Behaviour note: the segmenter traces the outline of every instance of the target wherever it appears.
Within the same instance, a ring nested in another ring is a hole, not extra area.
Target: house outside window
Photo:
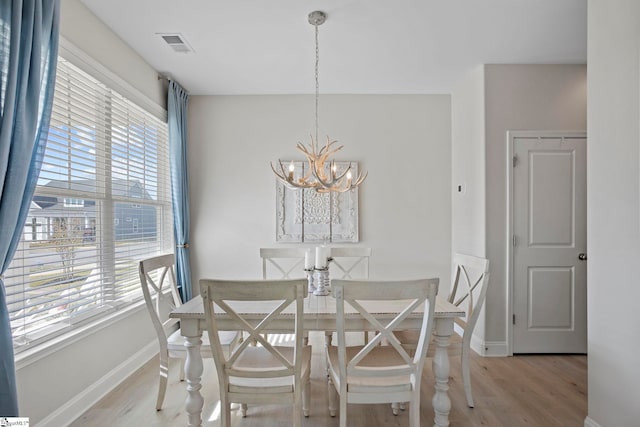
[[[64,198],[64,202],[63,203],[64,207],[84,207],[84,200],[82,199],[78,199]]]
[[[58,61],[55,95],[48,140],[42,168],[20,243],[13,260],[5,274],[5,286],[15,352],[18,353],[89,322],[138,302],[142,299],[137,269],[138,260],[173,250],[173,236],[168,151],[167,122],[145,110],[97,79],[86,73],[61,56]]]

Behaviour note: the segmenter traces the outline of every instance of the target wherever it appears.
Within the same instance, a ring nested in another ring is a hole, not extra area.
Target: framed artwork
[[[291,189],[276,178],[276,241],[284,243],[305,242],[358,242],[358,188],[342,193],[319,193],[312,189]],[[354,176],[358,176],[358,162],[346,162],[335,162],[339,173],[351,165]],[[309,165],[306,161],[283,161],[283,164],[293,163],[296,170],[304,174]]]

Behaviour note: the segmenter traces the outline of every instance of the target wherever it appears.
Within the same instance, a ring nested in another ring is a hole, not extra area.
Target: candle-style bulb
[[[293,176],[295,168],[293,162],[291,162],[288,168],[289,172],[288,176],[288,180],[291,181],[293,180]]]

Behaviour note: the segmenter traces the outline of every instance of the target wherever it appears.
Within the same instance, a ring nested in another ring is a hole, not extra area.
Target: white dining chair
[[[360,280],[369,278],[369,260],[373,250],[369,247],[331,247],[330,252],[330,257],[329,268],[331,280],[338,279],[348,280],[349,279],[355,279]],[[331,331],[325,331],[325,341],[326,345],[331,345],[333,332]],[[368,332],[364,331],[363,335],[364,343],[368,343]]]
[[[373,250],[369,247],[331,247],[330,251],[331,261],[329,264],[330,276],[333,279],[369,279],[369,260]]]
[[[300,247],[283,247],[281,248],[260,248],[260,255],[262,262],[262,277],[264,280],[271,279],[282,279],[301,278],[305,277],[304,264],[306,248]],[[270,339],[272,343],[291,343],[295,337],[291,334],[272,334]],[[308,337],[305,337],[305,343],[308,343]],[[267,334],[262,335],[267,338]]]
[[[304,269],[305,247],[295,248],[288,247],[286,248],[260,248],[260,255],[262,262],[262,273],[263,279],[273,278],[276,279],[282,279],[301,278],[305,277]]]
[[[176,358],[181,360],[180,369],[180,381],[184,380],[183,364],[187,353],[184,342],[177,324],[179,320],[167,318],[167,313],[182,304],[177,285],[175,273],[175,259],[174,254],[167,254],[146,259],[139,262],[139,276],[146,306],[156,333],[159,345],[159,385],[156,406],[156,410],[161,410],[167,388],[169,369],[169,358]],[[220,334],[220,341],[227,352],[239,342],[241,335],[237,332],[227,331]],[[208,337],[203,339],[202,353],[203,357],[212,358],[208,343]]]
[[[469,358],[471,349],[470,345],[474,329],[479,317],[482,306],[485,300],[489,281],[489,259],[463,254],[455,254],[453,258],[453,278],[451,291],[447,299],[452,304],[465,309],[466,317],[455,318],[456,330],[457,334],[461,334],[461,340],[459,335],[453,335],[450,340],[449,355],[460,355],[462,376],[467,403],[470,408],[474,407],[471,384]],[[418,335],[413,331],[396,331],[396,336],[407,349],[414,350],[418,342]],[[434,356],[430,353],[426,357]]]
[[[265,404],[288,403],[293,405],[293,426],[301,427],[303,416],[309,415],[310,391],[311,347],[303,344],[303,333],[304,299],[307,294],[307,281],[303,279],[242,281],[215,280],[201,279],[200,284],[211,350],[215,362],[219,389],[222,427],[230,427],[230,402],[242,402],[252,404]],[[269,331],[278,315],[293,305],[292,326],[295,337],[295,346],[274,346],[262,334]],[[232,349],[231,354],[225,353],[219,338],[218,316],[225,316],[236,321],[237,326],[246,334],[247,339]],[[259,319],[249,318],[238,310],[233,309],[233,302],[273,301],[273,310]]]
[[[420,427],[420,389],[425,357],[433,324],[436,297],[439,279],[429,279],[397,281],[359,281],[335,280],[332,284],[332,295],[336,300],[337,346],[326,346],[329,377],[329,409],[331,417],[336,415],[336,401],[339,395],[339,405],[340,427],[346,427],[348,422],[347,413],[348,404],[377,404],[410,401],[410,427]],[[347,304],[358,312],[371,329],[377,331],[375,335],[365,346],[347,346],[345,331],[345,308]],[[393,333],[410,314],[414,313],[418,309],[422,309],[421,318],[420,339],[415,354],[411,357]],[[371,315],[367,309],[368,304],[379,307],[380,304],[398,304],[402,306],[397,315],[384,324]],[[380,345],[384,340],[388,345]]]

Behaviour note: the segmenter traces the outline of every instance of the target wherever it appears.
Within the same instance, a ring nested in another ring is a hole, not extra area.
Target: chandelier
[[[351,162],[344,170],[339,171],[335,160],[331,160],[332,156],[344,147],[334,145],[338,142],[327,137],[327,143],[320,147],[318,140],[318,111],[319,89],[318,68],[319,60],[318,27],[326,21],[326,13],[319,11],[313,11],[308,16],[309,23],[315,27],[315,139],[313,135],[308,146],[298,143],[296,148],[306,156],[309,166],[307,171],[302,176],[294,178],[295,166],[293,162],[289,164],[287,170],[280,159],[275,167],[272,161],[271,167],[277,178],[290,188],[310,188],[320,193],[339,192],[346,192],[356,188],[363,182],[367,175],[359,173],[355,178]]]

